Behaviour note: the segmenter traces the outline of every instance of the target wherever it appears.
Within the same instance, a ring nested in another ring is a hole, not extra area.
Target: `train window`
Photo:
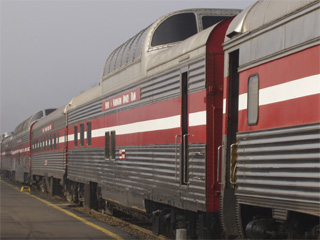
[[[120,68],[122,66],[121,63],[123,55],[123,53],[126,47],[126,44],[122,44],[117,57],[115,68],[116,69]]]
[[[141,56],[142,44],[145,37],[147,31],[145,30],[147,29],[145,29],[140,32],[139,32],[137,40],[136,38],[136,43],[135,50],[134,59],[136,59],[140,57]]]
[[[111,131],[111,136],[110,151],[110,156],[113,161],[115,158],[115,154],[116,140],[116,136],[115,131]]]
[[[105,67],[104,75],[106,75],[111,72],[112,72],[110,68],[112,59],[114,56],[116,50],[114,50],[109,56],[106,62]]]
[[[196,18],[193,13],[183,13],[181,14],[174,15],[168,18],[158,26],[153,35],[151,45],[152,47],[160,45],[168,44],[184,40],[192,36],[197,33],[197,27]]]
[[[105,158],[107,161],[110,157],[110,150],[109,141],[110,143],[109,138],[110,140],[109,132],[105,132]]]
[[[48,115],[57,109],[46,109],[45,112],[46,117]]]
[[[204,16],[203,15],[202,20],[203,29],[205,29],[216,24],[221,21],[227,18],[230,18],[227,16]]]
[[[84,124],[80,124],[80,146],[84,146]]]
[[[34,122],[34,121],[39,119],[43,117],[43,111],[40,111],[34,115],[31,120],[30,123]]]
[[[57,145],[57,149],[59,149],[59,132],[57,132],[57,140],[56,141]]]
[[[110,72],[114,71],[116,66],[116,62],[120,51],[121,50],[121,46],[117,48],[114,56],[111,61],[110,66]]]
[[[57,141],[56,137],[56,133],[54,133],[53,139],[54,143],[53,146],[54,144],[53,148],[56,149],[56,139]]]
[[[108,160],[115,160],[115,159],[116,153],[115,155],[116,147],[116,135],[115,131],[110,131],[112,132],[105,132],[105,159]]]
[[[78,126],[74,126],[74,146],[77,147],[78,145]]]
[[[258,123],[259,107],[259,76],[258,74],[254,74],[249,77],[248,84],[248,96],[247,103],[248,101],[247,113],[247,117],[248,125],[253,126],[251,125],[255,125]]]
[[[87,145],[90,146],[91,146],[91,139],[92,131],[91,122],[87,122]]]
[[[53,141],[52,134],[50,134],[50,150],[54,149],[53,148]]]

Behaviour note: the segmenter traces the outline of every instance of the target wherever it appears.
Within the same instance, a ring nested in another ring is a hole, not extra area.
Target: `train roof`
[[[124,88],[156,73],[154,70],[158,65],[168,62],[165,56],[172,57],[167,50],[175,47],[179,49],[179,54],[182,55],[191,50],[186,48],[182,49],[183,42],[187,41],[204,30],[210,28],[226,18],[232,17],[240,13],[242,10],[234,9],[187,9],[168,14],[160,18],[149,26],[121,45],[110,54],[106,61],[103,72],[100,84],[101,88],[101,94],[103,95],[112,93]],[[190,43],[184,47],[194,47]],[[200,44],[205,44],[208,39],[203,39],[204,41]],[[200,45],[194,41],[195,45]]]
[[[0,142],[2,143],[5,143],[9,141],[11,141],[12,137],[13,132],[12,134],[12,132],[8,132],[4,133],[0,138]]]
[[[84,104],[92,101],[96,99],[101,96],[101,91],[100,86],[96,86],[78,95],[71,100],[68,105],[65,106],[64,112],[66,112],[73,109],[78,107]]]
[[[296,0],[284,1],[264,0],[260,0],[241,12],[231,23],[227,31],[227,37],[231,38],[236,35],[241,34],[247,32],[251,32],[255,30],[260,28],[280,19],[289,14],[305,7],[309,5],[320,1],[318,0]]]
[[[103,73],[103,78],[122,68],[140,59],[142,55],[142,51],[150,51],[169,47],[192,36],[201,31],[217,23],[227,17],[233,16],[239,13],[241,10],[229,9],[189,9],[185,10],[177,11],[166,15],[160,18],[148,27],[144,29],[114,50],[109,56],[106,61]]]
[[[69,111],[94,100],[104,95],[116,92],[140,80],[144,79],[147,75],[147,70],[156,68],[160,64],[169,61],[178,56],[205,44],[213,26],[225,19],[239,14],[242,10],[234,9],[187,9],[168,14],[162,17],[141,31],[114,50],[108,57],[104,66],[102,77],[100,84],[84,92],[73,98],[65,108],[65,112]],[[187,32],[182,32],[177,35],[173,34],[183,28]],[[170,33],[164,34],[169,27]],[[189,28],[193,23],[193,28]],[[169,39],[168,36],[174,36]],[[202,32],[204,34],[196,34]]]
[[[58,108],[54,111],[48,115],[46,116],[45,116],[35,123],[34,127],[32,128],[34,129],[38,127],[41,127],[48,124],[53,122],[54,120],[64,116],[64,112],[66,105],[61,106],[63,107]]]
[[[54,111],[56,109],[54,108],[49,108],[51,109],[47,109],[41,110],[38,112],[32,115],[18,125],[15,129],[13,135],[16,135],[29,129],[32,123],[37,120],[43,117],[48,115]]]

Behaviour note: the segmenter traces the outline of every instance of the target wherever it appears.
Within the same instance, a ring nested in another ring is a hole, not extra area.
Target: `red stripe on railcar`
[[[240,83],[239,88],[239,94],[247,93],[248,80],[251,74],[259,73],[259,78],[261,79],[259,89],[261,89],[272,86],[288,82],[293,80],[302,78],[313,75],[319,74],[320,70],[319,66],[320,58],[320,47],[319,45],[278,59],[241,72],[239,78]]]
[[[267,105],[259,106],[259,118],[257,126],[248,126],[247,121],[247,110],[239,111],[239,132],[243,132],[260,130],[283,127],[306,124],[315,123],[320,121],[320,94],[290,100]]]

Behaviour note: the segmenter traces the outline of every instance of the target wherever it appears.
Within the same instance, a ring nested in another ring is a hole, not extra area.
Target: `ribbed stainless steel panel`
[[[1,170],[11,171],[12,170],[11,163],[11,157],[2,157],[1,160]]]
[[[9,137],[4,139],[2,143],[1,144],[1,150],[3,155],[1,155],[1,170],[10,171],[12,170],[11,156],[12,150],[12,138],[11,136]]]
[[[240,203],[250,204],[273,208],[283,208],[289,210],[309,213],[320,216],[320,124],[314,124],[264,131],[238,134],[237,167],[236,194]]]
[[[128,206],[137,206],[143,208],[144,199],[147,199],[195,211],[201,210],[205,210],[206,195],[205,188],[205,143],[194,144],[190,144],[189,149],[188,179],[189,184],[180,186],[180,172],[179,147],[177,147],[177,162],[175,156],[176,149],[175,145],[153,145],[150,141],[150,145],[138,146],[117,146],[116,151],[116,161],[104,160],[104,148],[86,148],[70,149],[68,157],[68,179],[86,183],[91,181],[96,182],[102,187],[102,193],[104,198],[110,198]],[[179,67],[140,82],[139,85],[132,86],[112,95],[113,97],[117,95],[135,88],[140,88],[141,92],[140,100],[105,112],[101,112],[101,103],[111,96],[106,96],[101,99],[76,108],[68,113],[68,117],[69,125],[75,124],[102,116],[109,115],[150,104],[152,104],[181,96],[181,69]],[[205,90],[205,57],[194,61],[188,65],[188,94]],[[120,160],[118,151],[125,148],[126,154],[126,160]]]
[[[188,162],[189,184],[180,186],[180,165],[179,154],[177,154],[177,160],[175,160],[175,151],[176,149],[174,145],[131,146],[126,147],[126,159],[121,161],[117,155],[116,161],[104,160],[99,171],[100,181],[106,191],[105,195],[109,198],[130,205],[137,205],[142,208],[144,198],[172,205],[178,207],[185,207],[190,210],[205,210],[205,155],[203,154],[205,150],[205,144],[198,144],[189,146],[189,160]],[[128,199],[128,195],[135,195]]]
[[[98,170],[102,161],[104,160],[104,153],[102,148],[82,148],[78,149],[74,149],[69,151],[68,158],[68,178],[74,181],[84,182],[84,183],[92,181],[93,182],[98,182]]]
[[[55,152],[51,152],[37,153],[33,154],[32,163],[32,174],[34,175],[38,175],[43,176],[48,175],[49,177],[53,177],[61,179],[64,175],[65,173],[66,163],[65,159],[66,159],[64,151],[53,151]]]
[[[140,83],[129,88],[122,89],[121,92],[116,93],[111,96],[106,96],[101,99],[99,99],[70,111],[68,114],[68,124],[71,125],[80,122],[96,118],[103,115],[108,115],[149,104],[171,99],[180,96],[180,68],[176,68],[167,72],[145,80]],[[111,97],[137,87],[141,88],[141,99],[137,102],[131,103],[109,111],[103,112],[101,110],[101,106],[102,102]],[[188,72],[189,72],[189,83],[188,90],[190,94],[205,89],[205,58],[201,58],[189,64]]]
[[[189,88],[188,86],[189,93],[191,93],[203,90],[205,89],[205,73],[206,75],[205,69],[206,71],[205,64],[205,59],[199,59],[199,60],[189,65],[189,75],[188,73],[189,81]]]
[[[24,182],[25,178],[25,174],[29,173],[30,169],[29,162],[30,159],[29,154],[29,146],[28,144],[30,140],[30,134],[28,130],[24,130],[24,131],[17,135],[13,137],[13,142],[12,146],[13,152],[13,169],[15,172],[15,179],[20,182]]]

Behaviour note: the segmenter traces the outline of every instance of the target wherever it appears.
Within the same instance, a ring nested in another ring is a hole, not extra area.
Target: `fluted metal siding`
[[[100,165],[104,159],[104,148],[82,148],[78,149],[73,149],[69,151],[68,158],[68,178],[74,181],[84,182],[87,183],[91,181],[94,182],[98,182],[98,170],[100,167]]]
[[[4,139],[2,143],[1,144],[1,150],[4,154],[5,155],[1,155],[1,170],[3,170],[10,171],[11,173],[12,167],[11,159],[12,149],[12,137],[7,137],[9,138]]]
[[[64,151],[62,150],[60,151],[56,151],[40,153],[34,153],[32,159],[32,174],[34,175],[38,175],[43,176],[47,175],[50,177],[54,176],[53,177],[57,178],[62,179],[65,173],[66,163],[65,159],[66,159],[65,155],[66,155]]]
[[[177,161],[175,161],[175,145],[169,145],[134,146],[126,147],[126,160],[119,160],[117,155],[116,161],[104,160],[101,165],[99,172],[101,184],[107,189],[109,198],[113,198],[119,202],[126,201],[122,204],[137,205],[136,201],[141,204],[137,207],[143,207],[143,198],[172,205],[178,207],[184,207],[194,211],[199,210],[205,210],[205,154],[203,154],[205,150],[205,144],[189,144],[189,159],[188,163],[189,173],[189,184],[180,186],[180,165],[179,154],[177,154]],[[138,199],[122,199],[128,195],[128,191]],[[179,147],[177,149],[179,153]]]
[[[1,166],[1,170],[11,171],[12,170],[11,167],[11,158],[9,157],[2,157],[1,160],[2,161]]]
[[[41,120],[37,123],[36,124],[32,131],[32,137],[33,139],[37,138],[41,136],[45,136],[49,135],[58,130],[66,128],[66,120],[65,116],[61,116],[56,119],[52,119],[52,121],[42,123]],[[54,128],[50,131],[43,133],[42,132],[42,128],[47,126],[52,123],[54,124]]]
[[[188,85],[189,94],[190,93],[191,93],[203,90],[205,89],[205,76],[206,72],[205,63],[205,59],[198,59],[200,60],[196,61],[189,65],[188,80],[189,87]]]
[[[179,178],[180,170],[179,161],[177,161],[177,171],[176,173],[175,150],[175,145],[120,146],[116,150],[116,161],[104,160],[104,148],[86,148],[70,149],[68,157],[68,179],[81,182],[98,182],[102,189],[103,197],[112,199],[122,202],[126,205],[142,207],[144,198],[196,211],[205,209],[206,196],[205,187],[205,153],[206,143],[200,144],[189,144],[189,178],[190,184],[180,187],[180,182]],[[70,125],[79,123],[106,115],[115,114],[118,112],[159,102],[181,96],[180,89],[180,68],[175,68],[165,73],[143,81],[138,85],[132,86],[132,88],[141,88],[141,97],[139,101],[103,112],[101,110],[101,103],[112,96],[106,96],[99,100],[92,102],[73,110],[68,113],[68,124]],[[189,94],[195,92],[205,90],[205,57],[195,61],[189,65],[188,72],[189,80],[188,84]],[[119,149],[126,149],[126,160],[120,160],[118,153]],[[131,89],[130,88],[121,90],[125,92]]]
[[[162,101],[181,96],[180,91],[180,68],[176,68],[163,74],[144,80],[140,84],[124,89],[120,92],[111,96],[106,96],[101,99],[92,102],[73,110],[68,113],[68,125],[74,124],[106,115],[112,114],[141,106]],[[135,102],[104,112],[101,111],[102,107],[101,105],[103,101],[122,92],[125,92],[133,88],[136,88],[141,87],[141,97],[139,101]],[[205,58],[201,58],[189,64],[188,70],[189,84],[189,93],[200,91],[205,89]]]
[[[289,210],[312,213],[316,215],[320,215],[319,205],[320,201],[320,124],[309,125],[249,133],[243,133],[238,135],[237,166],[237,185],[236,194],[241,203],[256,204],[272,208],[283,208]]]
[[[30,169],[29,163],[30,159],[30,158],[27,153],[27,155],[28,156],[21,156],[25,154],[26,154],[25,149],[29,147],[30,146],[22,147],[24,148],[18,150],[19,146],[24,145],[30,141],[30,133],[29,131],[25,131],[25,132],[13,137],[13,146],[12,148],[15,153],[12,158],[13,162],[13,169],[15,172],[15,179],[20,182],[24,182],[24,175],[25,173],[29,173]],[[22,142],[18,143],[16,142],[20,139],[22,139]]]

